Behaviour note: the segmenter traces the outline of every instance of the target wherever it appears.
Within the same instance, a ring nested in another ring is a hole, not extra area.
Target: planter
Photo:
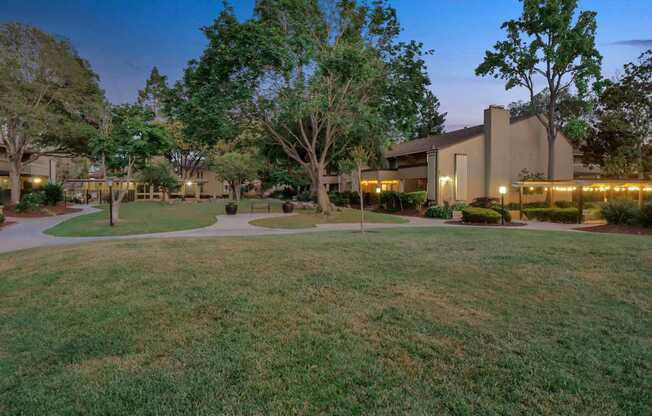
[[[234,203],[230,203],[225,206],[225,210],[227,215],[237,215],[238,205]]]
[[[288,201],[289,202],[285,202],[282,206],[282,209],[284,213],[289,214],[287,213],[292,213],[294,209],[294,204]]]

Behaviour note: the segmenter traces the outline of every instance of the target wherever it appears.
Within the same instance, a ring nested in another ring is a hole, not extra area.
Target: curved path
[[[81,212],[59,216],[33,219],[23,218],[8,218],[9,221],[16,221],[16,223],[0,230],[0,253],[10,252],[29,248],[76,244],[93,241],[156,238],[178,238],[201,237],[241,236],[284,235],[325,231],[348,230],[359,230],[359,224],[321,224],[314,228],[298,229],[274,229],[254,226],[248,223],[256,219],[296,214],[239,214],[234,216],[220,215],[218,221],[214,224],[203,228],[160,233],[119,236],[91,237],[60,237],[44,234],[44,231],[61,222],[80,215],[96,212],[97,209],[87,206],[80,206]],[[403,217],[410,222],[402,224],[365,224],[366,229],[408,228],[419,227],[461,227],[457,225],[446,224],[444,220],[415,217]],[[521,229],[569,231],[579,227],[575,224],[559,224],[532,222],[523,227],[513,228],[505,228],[497,227],[491,229]]]

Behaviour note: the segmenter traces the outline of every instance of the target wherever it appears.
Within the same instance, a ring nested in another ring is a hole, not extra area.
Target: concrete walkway
[[[77,244],[94,241],[154,238],[180,238],[203,237],[238,236],[282,235],[329,231],[359,230],[359,224],[320,224],[316,228],[296,229],[272,229],[250,225],[250,221],[257,219],[283,216],[296,214],[239,214],[234,216],[220,215],[218,221],[214,224],[205,228],[159,233],[122,236],[90,237],[57,237],[44,234],[44,231],[67,219],[97,211],[97,209],[87,206],[77,206],[83,208],[81,212],[53,217],[32,219],[26,218],[7,218],[8,221],[13,221],[17,223],[0,229],[0,253],[10,252],[29,248]],[[402,224],[365,224],[366,229],[410,228],[418,227],[463,227],[459,225],[446,224],[446,220],[433,219],[416,217],[403,217],[410,222]],[[532,222],[522,227],[496,227],[491,229],[500,230],[505,229],[571,231],[579,226],[575,224],[561,224],[537,222]],[[466,226],[476,228],[488,228],[480,226]]]

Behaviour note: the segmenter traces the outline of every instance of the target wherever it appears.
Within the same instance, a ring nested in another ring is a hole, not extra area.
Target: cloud
[[[632,39],[628,40],[624,40],[611,43],[617,45],[621,45],[637,47],[646,48],[652,48],[652,39]]]

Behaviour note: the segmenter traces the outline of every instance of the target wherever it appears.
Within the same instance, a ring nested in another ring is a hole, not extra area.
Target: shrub
[[[20,202],[16,206],[16,212],[25,212],[34,211],[43,205],[44,200],[42,192],[35,191],[25,194]]]
[[[400,192],[400,196],[402,200],[404,207],[413,207],[420,208],[426,202],[427,196],[427,192],[423,191],[415,191],[417,192],[401,193]]]
[[[451,205],[451,209],[454,211],[461,211],[469,206],[466,202],[462,201],[456,201]]]
[[[550,215],[550,221],[554,222],[563,223],[577,223],[579,215],[579,209],[572,207],[569,208],[552,208]]]
[[[448,206],[430,206],[426,211],[425,216],[431,218],[451,219],[453,215],[453,208]]]
[[[551,208],[528,208],[523,210],[523,212],[529,220],[548,221],[550,220],[550,216]]]
[[[602,215],[609,224],[635,224],[639,215],[639,210],[636,203],[630,200],[620,199],[616,199],[607,202],[602,205]]]
[[[5,219],[4,213],[0,212],[0,224],[4,223]]]
[[[561,200],[559,201],[555,201],[554,204],[557,208],[571,208],[575,207],[575,203],[572,201]]]
[[[345,206],[349,205],[349,201],[347,197],[341,193],[337,192],[331,192],[330,194],[329,192],[329,197],[332,203],[337,206]]]
[[[498,223],[501,217],[499,213],[494,210],[486,208],[473,207],[469,207],[462,210],[462,218],[463,222],[476,223]]]
[[[566,223],[570,223],[577,222],[579,215],[579,210],[573,207],[571,208],[529,208],[523,210],[528,219],[533,220]]]
[[[640,211],[639,220],[640,224],[645,227],[652,227],[652,203],[648,203],[644,205],[643,206]]]
[[[531,208],[548,208],[548,204],[545,202],[530,202],[528,203],[523,203],[522,207],[524,208],[522,209]],[[520,208],[519,203],[515,202],[512,202],[505,205],[507,209],[512,210],[519,210]]]
[[[296,199],[301,202],[316,202],[310,190],[306,190],[296,195]]]
[[[379,196],[379,202],[387,209],[398,209],[401,207],[401,203],[403,199],[401,199],[401,193],[393,191],[382,191]]]
[[[55,205],[64,200],[64,193],[63,188],[61,185],[53,183],[48,183],[43,189],[43,203],[47,205]]]
[[[471,207],[487,208],[491,208],[491,207],[499,202],[500,201],[496,198],[490,197],[478,197],[473,200],[470,204]]]
[[[489,209],[491,209],[499,213],[502,217],[504,214],[505,222],[511,222],[512,218],[511,214],[508,209],[509,208],[505,208],[504,211],[500,205],[494,205]]]

